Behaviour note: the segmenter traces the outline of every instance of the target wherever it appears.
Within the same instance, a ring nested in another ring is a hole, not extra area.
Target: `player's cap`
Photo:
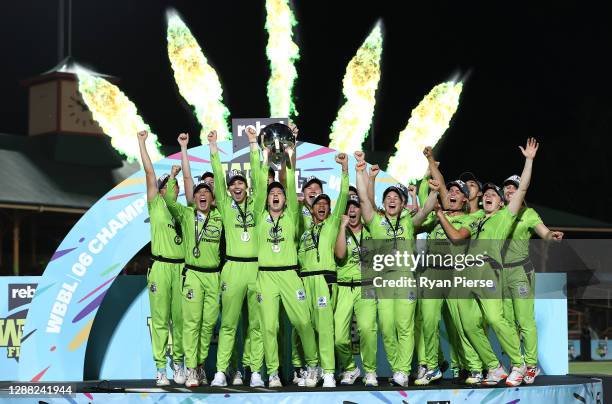
[[[161,191],[166,185],[170,177],[168,174],[164,174],[158,178],[157,183],[158,191]]]
[[[483,189],[483,185],[472,172],[463,172],[459,177],[460,180],[466,183],[469,181],[474,181],[478,186],[480,191],[484,190]]]
[[[356,194],[358,194],[357,188],[353,185],[349,185],[349,192],[351,192],[351,191],[355,193]]]
[[[496,185],[492,183],[488,182],[490,183],[485,183],[482,190],[483,194],[484,194],[487,190],[492,189],[503,199],[503,193],[501,189]]]
[[[267,185],[267,194],[269,194],[270,193],[272,189],[279,188],[280,188],[283,193],[285,194],[285,189],[283,185],[278,181],[274,181]]]
[[[349,195],[349,197],[347,203],[347,209],[350,204],[354,204],[355,206],[360,207],[360,198],[356,195]]]
[[[503,183],[504,188],[506,185],[513,184],[517,189],[520,185],[521,180],[520,176],[516,175],[509,176]]]
[[[323,188],[323,184],[321,180],[314,176],[309,176],[303,184],[302,187],[302,192],[304,192],[305,188],[309,186],[314,183],[318,184],[321,188],[322,190]]]
[[[450,182],[446,184],[446,187],[449,191],[452,186],[456,186],[469,200],[469,189],[464,181],[460,180],[456,180]]]
[[[209,192],[213,193],[213,192],[209,184],[202,180],[201,179],[194,187],[193,192],[194,194],[198,192],[199,190],[203,188],[208,190]]]
[[[212,172],[208,172],[208,171],[204,173],[200,176],[200,181],[203,181],[208,178],[213,178],[214,180],[214,174]]]
[[[401,189],[394,185],[387,187],[383,193],[383,200],[384,200],[389,192],[395,192],[403,201],[403,193]]]
[[[320,193],[314,197],[312,204],[313,206],[318,202],[323,199],[327,200],[327,201],[331,206],[331,201],[330,197],[326,194],[324,193]]]
[[[404,185],[400,183],[397,183],[395,186],[401,191],[401,195],[404,202],[405,203],[407,203],[408,199],[408,188]]]
[[[228,183],[227,181],[228,188],[234,181],[238,180],[242,180],[247,185],[247,181],[245,176],[242,171],[236,170],[230,170],[228,174]]]

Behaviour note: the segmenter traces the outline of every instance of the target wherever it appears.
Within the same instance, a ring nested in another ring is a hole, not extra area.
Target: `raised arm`
[[[339,260],[345,260],[347,253],[346,228],[349,222],[349,215],[341,215],[341,222],[336,240],[334,251],[335,257]]]
[[[298,226],[299,218],[299,205],[297,197],[296,189],[295,174],[295,168],[293,165],[293,158],[296,150],[290,147],[285,150],[287,154],[288,160],[287,168],[286,189],[287,210],[296,220],[296,226]],[[298,237],[302,235],[298,235]]]
[[[412,221],[415,228],[420,226],[424,222],[428,215],[434,208],[437,201],[438,196],[438,192],[441,186],[436,180],[429,180],[428,184],[431,191],[428,196],[426,200],[422,209],[421,209],[413,216]]]
[[[181,170],[180,166],[174,164],[171,171],[170,177],[167,184],[167,189],[163,197],[169,210],[171,214],[175,219],[179,219],[187,208],[181,204],[177,201],[175,188],[176,182],[176,176]]]
[[[209,144],[211,164],[214,176],[214,195],[217,202],[217,206],[222,214],[229,197],[227,194],[225,177],[221,163],[217,142],[217,132],[213,129],[207,136]]]
[[[536,155],[539,145],[535,138],[528,138],[525,148],[518,146],[525,157],[525,164],[521,176],[521,180],[518,188],[508,206],[509,211],[514,215],[516,215],[520,209],[524,201],[528,187],[529,188],[532,172],[533,161]]]
[[[469,228],[463,227],[457,229],[451,224],[446,216],[442,210],[437,210],[436,215],[449,240],[454,244],[455,242],[461,240],[468,239],[472,236]]]
[[[375,198],[375,190],[376,178],[380,171],[380,167],[376,164],[370,167],[368,174],[369,183],[368,184],[368,197],[373,207],[377,206],[376,205]]]
[[[356,171],[357,187],[358,195],[360,199],[361,209],[362,216],[367,224],[371,223],[374,217],[375,213],[375,209],[373,205],[369,199],[367,193],[368,184],[369,180],[366,171],[367,162],[363,161],[359,161],[356,166]]]
[[[339,221],[341,217],[345,212],[348,199],[349,178],[348,171],[348,156],[344,153],[339,153],[335,158],[336,162],[341,165],[342,169],[341,180],[341,187],[338,199],[335,207],[333,211],[332,216],[334,219]]]
[[[447,208],[446,203],[447,190],[445,186],[445,180],[439,168],[439,163],[435,161],[432,147],[428,146],[424,150],[423,152],[428,162],[428,169],[432,178],[437,181],[440,185],[439,191],[442,204],[445,209]]]
[[[254,173],[256,177],[254,181],[259,186],[261,183],[261,191],[256,193],[254,199],[254,210],[257,215],[261,214],[266,208],[267,192],[266,193],[267,188],[266,184],[267,180],[268,166],[267,162],[268,162],[269,149],[263,149],[263,163],[259,167],[259,171]]]
[[[559,231],[553,231],[548,228],[545,224],[541,223],[539,223],[539,224],[535,226],[534,230],[539,237],[545,240],[554,240],[559,241],[563,239],[564,235],[564,233]]]
[[[158,193],[157,182],[156,176],[150,157],[146,148],[146,140],[148,136],[148,131],[139,131],[137,135],[142,163],[145,174],[145,178],[147,194],[147,201],[152,201]]]
[[[257,191],[264,192],[262,189],[265,189],[265,181],[263,184],[259,183],[260,176],[259,175],[261,165],[259,153],[259,148],[257,142],[257,134],[254,128],[248,127],[246,131],[249,142],[250,148],[250,170],[251,190],[251,194],[253,198]]]
[[[193,178],[191,173],[189,159],[187,151],[187,147],[189,140],[189,134],[185,133],[181,133],[178,138],[178,142],[180,146],[181,152],[181,166],[183,173],[184,186],[187,205],[193,204],[193,193],[194,185]]]

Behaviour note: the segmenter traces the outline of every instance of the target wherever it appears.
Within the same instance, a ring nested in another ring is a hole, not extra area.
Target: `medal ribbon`
[[[397,231],[399,227],[399,222],[400,218],[398,214],[398,218],[396,220],[396,226],[394,227],[389,218],[385,213],[385,218],[391,228],[393,232],[393,247],[395,251],[397,248]]]
[[[316,225],[311,228],[311,238],[316,249],[317,257],[317,262],[321,261],[320,260],[319,247],[320,234],[322,230],[322,228],[325,222],[322,222],[320,225]],[[314,227],[318,227],[318,230],[316,238],[315,236]]]
[[[242,219],[243,227],[244,232],[248,232],[248,229],[246,221],[247,215],[248,195],[245,199],[245,208],[244,212],[241,208],[239,203],[235,201],[239,214]]]
[[[210,216],[210,211],[208,215],[207,215],[202,228],[198,234],[198,213],[199,212],[195,211],[194,225],[195,229],[195,248],[198,248],[204,232],[208,223]]]
[[[280,220],[282,215],[279,215],[279,216],[275,224],[274,219],[270,213],[269,215],[271,222],[272,220],[273,228],[273,235],[274,233],[273,239],[273,243],[276,245],[278,245],[278,238],[277,234]]]

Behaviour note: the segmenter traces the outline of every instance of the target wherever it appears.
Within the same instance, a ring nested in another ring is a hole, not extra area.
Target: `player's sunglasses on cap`
[[[228,180],[228,188],[234,181],[238,180],[242,180],[246,185],[247,181],[245,176],[242,171],[236,170],[231,170],[228,174],[229,179]]]
[[[506,185],[513,184],[517,189],[520,185],[521,180],[520,176],[516,175],[509,176],[503,183],[504,188]]]
[[[302,186],[302,192],[304,192],[305,188],[306,188],[312,184],[314,183],[318,184],[323,190],[323,184],[321,180],[314,176],[309,176]]]
[[[452,186],[456,186],[469,200],[469,189],[464,181],[460,180],[456,180],[448,183],[446,185],[447,191],[448,189],[449,191]]]
[[[503,193],[501,189],[496,185],[492,183],[488,182],[490,183],[485,183],[482,190],[483,194],[487,191],[487,190],[492,189],[503,199]]]
[[[480,191],[483,192],[483,185],[472,172],[464,172],[459,176],[459,180],[460,180],[467,184],[468,181],[474,181],[478,186]]]

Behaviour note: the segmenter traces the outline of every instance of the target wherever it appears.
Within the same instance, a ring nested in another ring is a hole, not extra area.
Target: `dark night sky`
[[[612,202],[609,184],[588,200],[589,188],[611,183],[609,155],[612,127],[612,66],[609,55],[612,50],[612,18],[600,6],[578,1],[557,1],[536,7],[530,2],[505,2],[501,4],[433,1],[423,2],[374,1],[370,2],[297,0],[293,6],[299,23],[297,40],[301,49],[296,92],[301,137],[306,141],[327,145],[329,128],[342,101],[341,82],[346,65],[379,17],[383,20],[385,31],[382,74],[374,123],[377,150],[391,149],[414,107],[433,86],[459,73],[470,73],[462,95],[460,107],[436,154],[448,179],[470,168],[484,180],[499,181],[513,173],[520,173],[522,157],[517,147],[528,136],[537,136],[542,143],[528,200],[610,222],[608,207]],[[268,116],[268,106],[265,92],[269,66],[265,57],[264,0],[216,1],[107,0],[103,1],[73,1],[73,55],[82,63],[104,73],[119,77],[122,90],[136,103],[141,114],[166,145],[174,146],[178,131],[200,132],[197,123],[176,89],[166,52],[165,9],[171,5],[181,13],[223,81],[225,101],[234,117]],[[27,93],[18,81],[49,69],[57,63],[57,0],[3,3],[4,18],[0,28],[2,59],[0,63],[0,132],[22,134],[27,132]]]

